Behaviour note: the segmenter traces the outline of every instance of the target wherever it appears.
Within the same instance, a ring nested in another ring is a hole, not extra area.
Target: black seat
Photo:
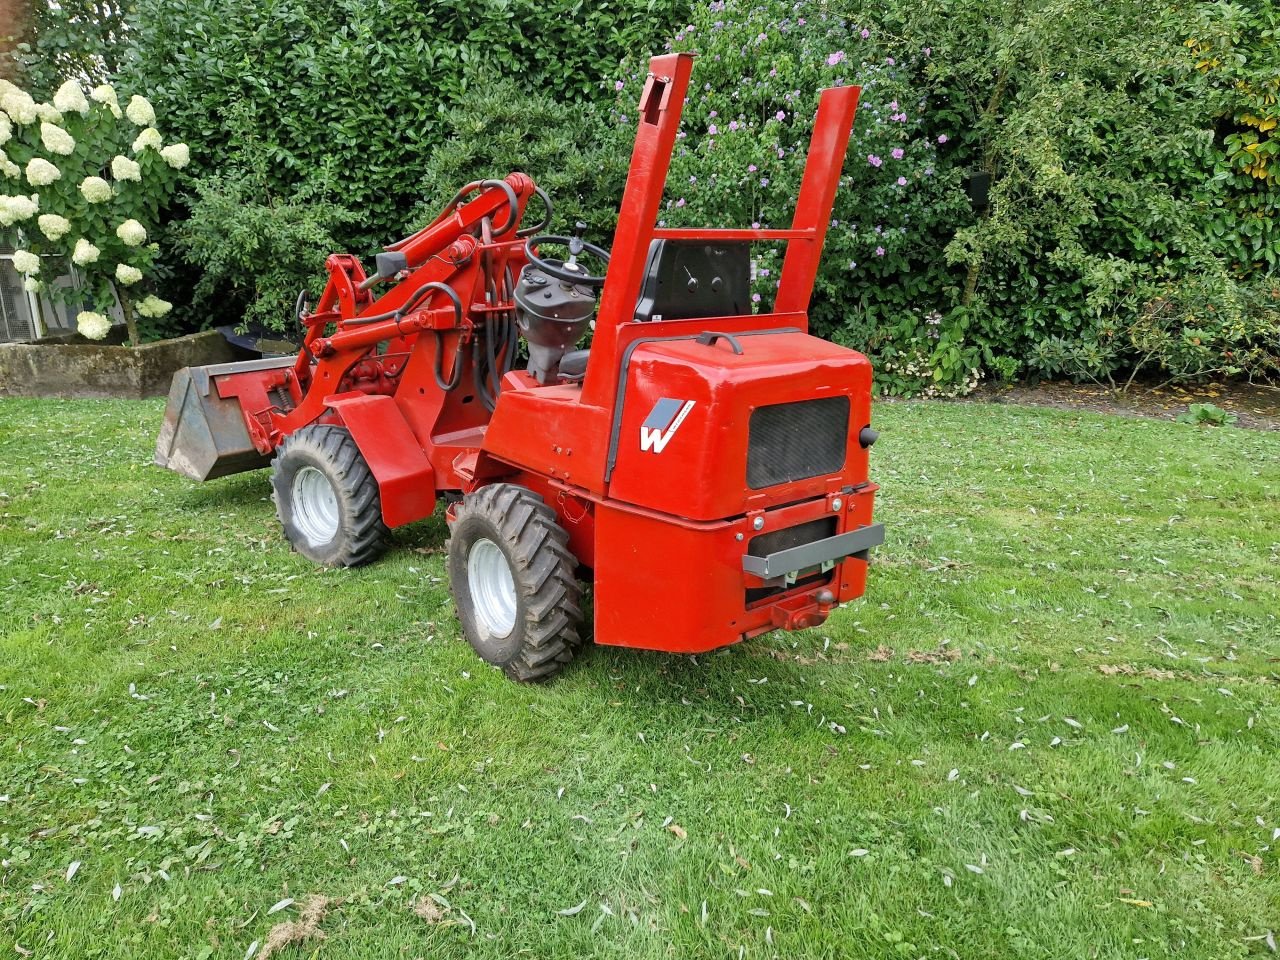
[[[645,276],[635,310],[635,320],[642,322],[746,315],[751,312],[750,287],[750,242],[709,243],[702,241],[656,239],[651,242],[646,263]],[[559,362],[560,379],[577,382],[584,378],[589,348],[567,352]]]

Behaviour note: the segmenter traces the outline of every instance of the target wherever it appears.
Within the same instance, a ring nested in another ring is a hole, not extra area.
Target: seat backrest
[[[709,318],[749,314],[751,310],[750,289],[750,245],[747,241],[709,244],[705,241],[687,241],[656,239],[650,243],[644,278],[634,317],[640,321]]]

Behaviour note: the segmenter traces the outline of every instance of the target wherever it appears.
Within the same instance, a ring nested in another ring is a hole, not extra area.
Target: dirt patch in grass
[[[433,924],[441,923],[446,917],[446,911],[435,899],[429,896],[423,896],[416,901],[412,909],[415,915],[427,922]]]
[[[910,650],[906,655],[906,659],[909,663],[920,664],[934,664],[932,665],[957,662],[961,657],[961,653],[958,649],[946,648],[940,648],[935,651]]]
[[[1168,420],[1174,420],[1193,403],[1212,403],[1236,416],[1236,427],[1261,430],[1280,430],[1280,388],[1242,383],[1212,383],[1183,386],[1134,385],[1128,392],[1121,393],[1105,386],[1064,382],[1046,382],[1038,385],[984,386],[960,402],[987,402],[1048,407]]]
[[[337,905],[341,901],[317,894],[311,894],[300,903],[298,919],[277,924],[269,932],[258,960],[266,960],[289,946],[305,943],[307,941],[324,939],[325,933],[319,928],[330,907]]]

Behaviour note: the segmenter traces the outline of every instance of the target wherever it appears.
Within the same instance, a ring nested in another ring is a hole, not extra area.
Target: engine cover
[[[867,454],[857,435],[870,421],[871,365],[862,354],[794,330],[739,334],[705,343],[693,337],[640,343],[626,367],[621,410],[615,413],[608,468],[608,496],[639,506],[693,520],[721,519],[867,482]]]

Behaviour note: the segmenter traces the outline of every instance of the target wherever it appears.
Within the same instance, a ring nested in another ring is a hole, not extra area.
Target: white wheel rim
[[[472,544],[467,560],[467,573],[469,590],[476,617],[483,630],[494,639],[506,638],[514,629],[517,611],[517,594],[509,562],[500,548],[490,540],[481,538]]]
[[[303,466],[294,475],[291,492],[294,524],[301,534],[314,546],[322,546],[332,541],[338,532],[340,515],[337,495],[331,483],[322,471],[312,466]]]

